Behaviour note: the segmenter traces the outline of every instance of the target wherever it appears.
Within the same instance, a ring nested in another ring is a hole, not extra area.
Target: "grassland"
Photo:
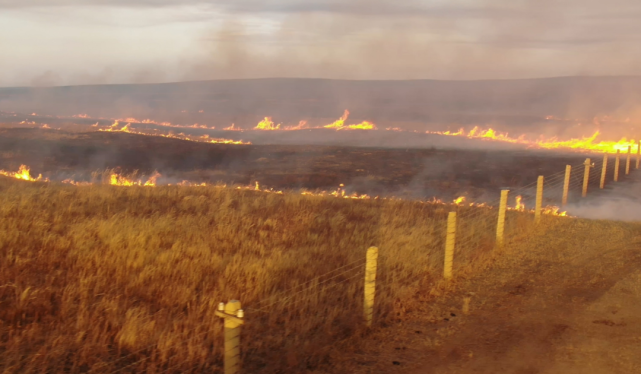
[[[372,244],[380,248],[376,319],[376,329],[400,318],[418,294],[438,289],[442,270],[445,215],[451,206],[392,200],[359,201],[292,194],[281,195],[214,187],[117,187],[100,185],[81,187],[0,179],[0,296],[1,366],[4,373],[57,372],[73,373],[198,372],[218,369],[221,365],[222,323],[213,313],[221,300],[240,299],[246,311],[247,324],[243,330],[243,362],[250,372],[283,372],[309,371],[327,364],[329,348],[341,341],[365,333],[361,322],[364,251]],[[496,211],[458,206],[460,218],[455,270],[458,274],[475,271],[493,251]],[[528,234],[532,216],[511,211],[507,236],[513,239]]]

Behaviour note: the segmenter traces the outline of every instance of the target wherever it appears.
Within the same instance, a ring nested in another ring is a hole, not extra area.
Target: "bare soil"
[[[422,296],[417,304],[407,303],[407,314],[399,317],[398,324],[374,332],[359,346],[341,346],[342,353],[336,353],[334,364],[326,372],[375,373],[513,373],[524,374],[547,373],[641,373],[641,285],[641,226],[618,223],[604,223],[604,229],[595,230],[595,225],[588,221],[576,220],[559,232],[558,226],[553,225],[534,237],[517,254],[508,248],[495,258],[494,264],[475,275],[462,277],[445,286],[442,293],[434,292]],[[472,295],[469,316],[461,311],[464,297]],[[556,242],[548,241],[551,236],[558,238]]]

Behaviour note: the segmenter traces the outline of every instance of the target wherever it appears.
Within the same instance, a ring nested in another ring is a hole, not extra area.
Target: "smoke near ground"
[[[641,188],[639,184],[641,177],[638,171],[632,171],[630,176],[626,177],[628,179],[617,183],[609,182],[606,192],[595,197],[590,196],[587,201],[574,204],[568,206],[568,212],[572,215],[582,218],[637,222],[641,222]]]

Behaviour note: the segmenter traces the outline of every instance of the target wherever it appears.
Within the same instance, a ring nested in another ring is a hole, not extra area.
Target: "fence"
[[[275,293],[261,300],[233,300],[215,305],[213,318],[205,323],[203,330],[194,332],[183,340],[161,347],[154,343],[132,352],[123,352],[116,360],[90,368],[87,372],[116,373],[136,372],[145,361],[160,355],[167,364],[154,370],[155,374],[194,371],[203,372],[202,367],[193,366],[200,354],[193,353],[186,359],[179,357],[175,347],[199,343],[215,329],[217,341],[204,339],[206,343],[192,349],[208,353],[222,343],[221,357],[217,358],[225,374],[241,373],[244,364],[250,363],[252,369],[268,369],[285,361],[287,366],[300,366],[300,361],[310,359],[292,354],[290,347],[305,346],[306,342],[299,336],[316,336],[315,345],[307,347],[305,352],[318,352],[335,341],[376,326],[382,321],[404,313],[403,298],[411,296],[409,289],[400,289],[399,284],[424,285],[427,278],[410,281],[414,274],[408,274],[395,265],[407,259],[394,258],[389,247],[363,248],[360,256],[314,278]],[[565,206],[598,192],[640,166],[640,154],[636,154],[636,166],[632,166],[632,155],[629,148],[627,154],[618,153],[613,157],[606,155],[567,167],[552,175],[540,176],[531,184],[514,189],[503,188],[495,200],[475,205],[435,204],[435,217],[438,240],[432,244],[438,251],[439,274],[433,278],[453,279],[479,256],[499,248],[509,247],[513,240],[521,235],[523,228],[539,224],[548,216],[558,212],[551,205]],[[255,353],[264,351],[269,346],[270,357],[260,357]],[[469,310],[469,298],[462,309]],[[417,252],[416,259],[426,254]],[[283,317],[284,311],[288,311],[287,319]],[[263,326],[277,327],[270,330]]]
[[[558,204],[562,209],[572,202],[576,202],[599,190],[603,190],[608,184],[620,181],[620,174],[630,175],[632,167],[639,169],[641,161],[641,152],[636,153],[636,165],[632,166],[632,154],[630,147],[625,155],[625,165],[622,171],[621,153],[617,152],[614,158],[614,166],[608,164],[611,155],[604,154],[602,158],[595,160],[588,158],[581,164],[566,166],[565,170],[549,176],[539,176],[536,182],[511,191],[507,188],[502,188],[498,200],[476,206],[468,207],[457,205],[448,213],[445,234],[443,265],[443,278],[450,279],[455,276],[455,262],[467,260],[456,257],[457,251],[467,247],[479,248],[483,246],[493,248],[503,247],[515,236],[517,216],[511,213],[528,211],[533,213],[535,223],[540,223],[543,216],[560,214],[556,208],[549,205]],[[379,249],[374,246],[367,250],[364,261],[347,265],[323,276],[330,276],[324,282],[313,283],[318,293],[322,291],[322,286],[344,274],[352,274],[349,278],[342,279],[331,285],[341,285],[349,281],[363,279],[363,302],[364,314],[361,323],[368,328],[372,326],[376,308],[375,297],[377,290],[376,278]],[[225,374],[240,373],[240,367],[236,365],[238,357],[228,357],[228,352],[237,352],[239,334],[225,332]],[[493,243],[483,243],[483,239],[479,238],[479,231],[495,233]],[[468,313],[470,298],[465,298],[462,312]],[[296,292],[296,289],[283,291],[283,296]],[[514,207],[509,205],[509,196],[515,201]],[[239,316],[224,316],[234,320]],[[360,268],[365,268],[363,273],[356,271]],[[227,359],[234,363],[227,366]],[[485,222],[480,227],[477,222]],[[241,328],[239,323],[235,329]]]

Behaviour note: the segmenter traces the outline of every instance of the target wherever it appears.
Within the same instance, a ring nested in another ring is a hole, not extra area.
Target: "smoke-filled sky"
[[[76,84],[140,83],[229,78],[278,77],[312,77],[358,79],[463,79],[516,78],[569,75],[641,75],[641,1],[635,0],[305,0],[0,0],[0,86],[42,86]]]

